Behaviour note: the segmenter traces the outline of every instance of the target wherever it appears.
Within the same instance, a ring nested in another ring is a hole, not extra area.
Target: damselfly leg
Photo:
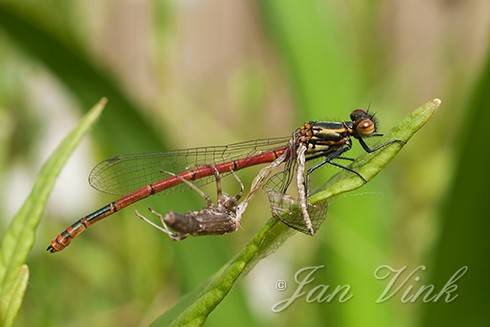
[[[322,167],[327,164],[343,169],[352,173],[356,175],[363,180],[364,184],[368,181],[359,173],[353,169],[349,167],[345,166],[333,161],[333,160],[337,159],[351,161],[355,160],[351,158],[342,157],[341,154],[351,149],[351,144],[347,144],[330,153],[318,153],[314,155],[307,158],[307,160],[310,160],[322,157],[324,157],[323,161],[308,169],[308,176],[316,170]],[[392,144],[397,143],[405,144],[405,142],[401,140],[393,140],[383,143],[372,148],[360,137],[358,140],[364,150],[368,153],[372,153]],[[383,134],[376,134],[372,136],[383,136]]]
[[[215,170],[215,177],[217,188],[217,193],[218,201],[225,201],[228,199],[229,195],[226,194],[223,196],[221,180],[221,177],[218,170]],[[236,173],[232,170],[230,170],[231,175],[233,176],[239,185],[240,189],[239,193],[237,193],[234,197],[234,201],[231,203],[235,203],[240,200],[244,193],[245,188],[243,183]]]
[[[308,169],[308,175],[309,175],[326,164],[329,164],[336,167],[341,168],[350,172],[358,176],[362,179],[365,184],[367,181],[363,176],[353,169],[350,168],[337,163],[332,160],[337,159],[341,156],[341,154],[351,149],[351,144],[347,144],[332,152],[323,154],[323,161]],[[308,158],[309,160],[320,157],[322,157],[318,155]]]
[[[385,147],[395,143],[399,143],[403,145],[407,143],[406,142],[402,140],[399,140],[397,139],[386,142],[376,146],[373,148],[369,147],[369,145],[361,138],[358,139],[358,140],[362,147],[366,152],[371,153],[375,152]],[[378,134],[380,135],[374,135],[377,136],[382,136],[382,134]]]

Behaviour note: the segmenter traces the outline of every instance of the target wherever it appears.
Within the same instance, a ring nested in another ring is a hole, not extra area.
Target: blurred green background
[[[208,0],[158,1],[141,0],[105,1],[1,1],[0,9],[0,231],[4,229],[29,192],[37,172],[43,161],[88,108],[103,96],[109,97],[109,105],[88,139],[79,147],[58,179],[28,263],[32,272],[25,299],[17,320],[17,326],[145,326],[176,303],[181,296],[199,286],[240,250],[270,215],[264,196],[257,198],[245,216],[241,231],[228,236],[193,238],[176,244],[134,217],[133,210],[151,206],[161,211],[199,209],[204,203],[191,193],[157,196],[125,210],[94,227],[60,254],[49,255],[44,251],[52,237],[75,220],[115,198],[92,191],[85,180],[92,166],[111,155],[228,143],[250,139],[287,135],[305,120],[345,120],[353,108],[371,106],[384,131],[416,107],[437,96],[444,101],[438,113],[381,175],[368,185],[331,202],[326,223],[314,238],[297,234],[273,255],[258,264],[209,317],[206,326],[488,326],[490,283],[488,201],[490,154],[488,142],[490,115],[490,2],[485,0],[381,1]],[[291,295],[295,288],[294,275],[300,268],[325,265],[307,291],[320,284],[351,285],[353,298],[345,303],[308,303],[303,296],[281,313],[274,313],[271,306]],[[401,295],[411,285],[435,284],[437,291],[463,265],[469,270],[457,283],[459,297],[451,303],[401,302]],[[375,279],[374,271],[383,264],[398,269],[406,266],[403,289],[386,303],[375,303],[388,281]],[[318,185],[336,171],[330,167],[313,176]],[[240,174],[249,183],[257,168]],[[276,289],[278,279],[288,282],[286,291]],[[407,273],[423,265],[416,280]],[[233,194],[233,182],[224,187]]]

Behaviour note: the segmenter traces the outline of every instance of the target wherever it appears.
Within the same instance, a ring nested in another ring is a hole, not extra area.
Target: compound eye
[[[355,127],[357,132],[361,137],[369,136],[372,135],[375,131],[375,126],[374,122],[370,119],[364,119],[358,122]]]
[[[362,108],[358,108],[358,109],[353,110],[350,115],[351,120],[354,121],[358,120],[362,118],[366,118],[369,117],[368,111]]]

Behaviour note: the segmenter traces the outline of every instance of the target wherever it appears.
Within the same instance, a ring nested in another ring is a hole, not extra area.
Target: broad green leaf
[[[1,241],[0,254],[0,298],[3,298],[9,294],[23,295],[21,292],[13,292],[13,288],[18,289],[15,285],[16,280],[22,265],[25,261],[34,242],[36,228],[44,211],[49,195],[54,185],[56,178],[69,157],[80,141],[97,119],[102,111],[106,103],[106,99],[101,99],[99,103],[90,110],[80,122],[76,128],[66,137],[47,161],[42,168],[34,184],[30,194],[22,206],[12,220]],[[7,313],[12,311],[13,308],[2,307],[1,317],[7,317]],[[13,298],[8,302],[13,304],[18,303],[19,299]]]
[[[29,271],[28,266],[24,264],[21,267],[19,271],[16,279],[11,288],[6,295],[1,297],[0,303],[0,307],[2,311],[1,321],[0,319],[1,326],[8,327],[12,325],[22,303],[22,301],[27,285],[29,275]]]
[[[276,219],[272,218],[266,224],[235,258],[226,265],[202,287],[184,297],[180,303],[157,319],[152,326],[202,326],[209,315],[229,292],[239,277],[247,272],[261,259],[272,253],[295,232]],[[416,110],[387,134],[383,139],[388,140],[396,139],[406,142],[427,122],[442,102],[438,99],[434,99]],[[373,153],[360,155],[351,166],[369,180],[375,177],[396,155],[404,145],[400,143],[396,143]],[[308,199],[313,204],[330,199],[339,194],[356,189],[363,185],[363,181],[357,176],[343,171],[333,176],[320,190]]]

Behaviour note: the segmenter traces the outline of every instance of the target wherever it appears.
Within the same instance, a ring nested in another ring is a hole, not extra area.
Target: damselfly
[[[117,156],[101,162],[90,172],[89,183],[96,189],[107,193],[125,195],[120,198],[78,220],[62,232],[52,241],[47,250],[51,252],[61,251],[77,236],[94,223],[138,201],[157,193],[186,186],[183,180],[193,181],[197,185],[203,185],[214,181],[216,171],[223,176],[241,169],[261,164],[281,161],[284,165],[282,172],[273,176],[267,182],[269,198],[279,198],[281,203],[288,203],[287,197],[280,195],[285,193],[296,172],[301,213],[304,218],[306,229],[289,224],[293,227],[311,234],[315,231],[312,225],[308,226],[307,179],[311,173],[326,164],[345,169],[355,174],[364,181],[366,180],[356,171],[333,161],[335,159],[351,159],[342,157],[342,154],[352,148],[352,138],[357,139],[365,151],[372,153],[399,140],[392,140],[372,148],[365,143],[364,138],[383,135],[377,133],[374,115],[363,109],[355,109],[350,116],[350,120],[341,122],[313,121],[307,122],[289,137],[256,140],[221,146],[204,147],[165,152]],[[322,158],[322,161],[305,171],[304,162]],[[255,183],[255,191],[264,181],[269,172],[263,172],[260,183]],[[162,171],[171,171],[177,174],[162,178]],[[238,208],[241,213],[249,202],[245,201],[243,206]]]

